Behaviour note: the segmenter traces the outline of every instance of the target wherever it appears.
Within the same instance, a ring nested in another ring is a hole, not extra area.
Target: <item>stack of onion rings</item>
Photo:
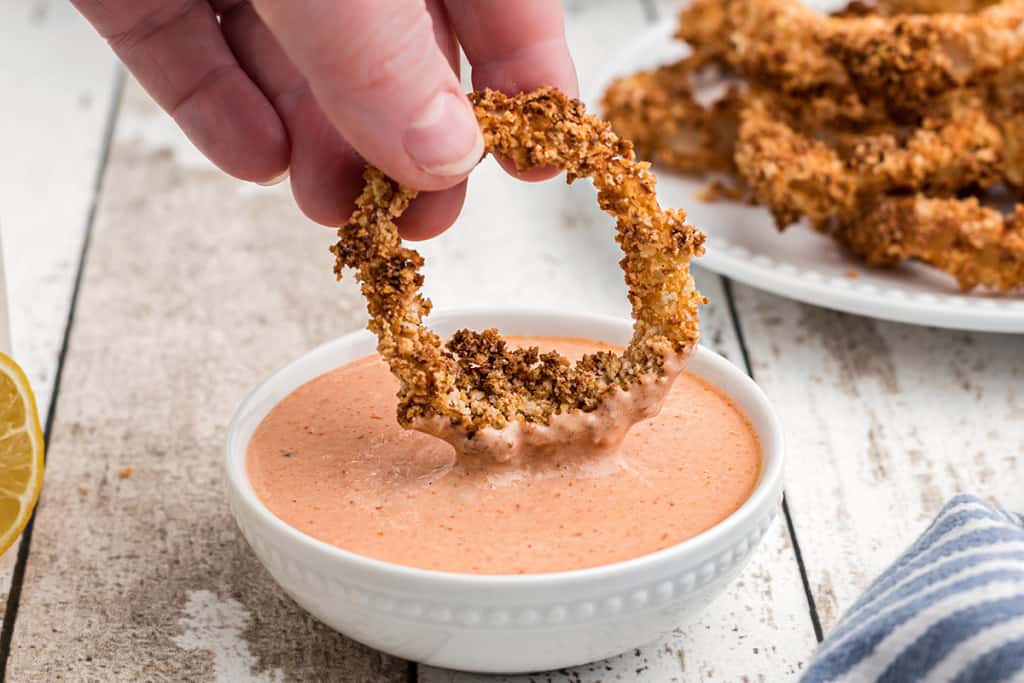
[[[677,36],[689,42],[694,54],[675,64],[620,79],[609,88],[604,99],[605,114],[617,130],[634,138],[647,157],[683,171],[728,171],[751,199],[771,209],[780,230],[803,217],[872,265],[891,266],[913,258],[952,274],[965,291],[980,285],[1003,292],[1024,288],[1024,237],[1020,204],[1008,218],[978,204],[977,195],[1001,184],[1016,193],[1024,184],[1024,0],[889,0],[876,12],[861,5],[840,16],[825,16],[805,7],[799,0],[695,0],[681,15]],[[709,68],[723,74],[731,84],[724,99],[709,106],[697,102],[692,85]],[[937,13],[899,14],[904,9]],[[693,140],[710,141],[695,151]]]

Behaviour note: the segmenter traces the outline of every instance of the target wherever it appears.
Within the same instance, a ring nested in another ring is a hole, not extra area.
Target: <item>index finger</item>
[[[578,85],[576,73],[565,38],[562,3],[548,0],[445,0],[451,22],[472,67],[472,82],[476,89],[488,87],[511,95],[545,86],[557,87],[571,97],[578,97]],[[543,180],[558,174],[556,169],[536,168],[520,173],[511,162],[499,158],[499,162],[510,174],[527,181]]]
[[[325,116],[362,157],[401,183],[423,191],[443,190],[459,184],[481,159],[484,144],[473,110],[437,41],[433,18],[423,0],[253,0],[253,5],[289,57],[304,75]]]
[[[449,16],[461,44],[472,66],[472,80],[475,88],[487,87],[511,94],[547,86],[557,87],[571,97],[579,96],[576,72],[566,43],[561,2],[546,0],[446,0]]]

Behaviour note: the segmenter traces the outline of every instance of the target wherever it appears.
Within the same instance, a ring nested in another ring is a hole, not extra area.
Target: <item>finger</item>
[[[465,180],[455,186],[441,191],[422,193],[412,202],[408,210],[397,221],[401,237],[413,241],[427,240],[441,234],[455,222],[462,209],[467,189],[467,182]]]
[[[482,157],[483,141],[473,111],[434,36],[433,22],[422,0],[351,0],[343,3],[314,0],[277,1],[254,0],[257,11],[305,77],[326,116],[363,157],[400,182],[421,190],[440,190],[459,183]]]
[[[294,197],[301,210],[314,221],[326,225],[336,227],[342,224],[351,213],[355,200],[364,185],[363,174],[366,163],[341,137],[337,130],[326,118],[309,90],[304,88],[296,97],[293,105],[284,107],[293,139],[291,167],[291,186]]]
[[[276,108],[288,129],[292,142],[290,167],[292,190],[299,208],[311,219],[326,226],[337,226],[346,220],[352,211],[354,200],[363,187],[362,174],[366,163],[342,137],[324,115],[301,74],[285,54],[271,33],[249,4],[236,2],[221,15],[221,27],[238,60]],[[455,220],[461,207],[465,184],[436,193],[425,193],[416,200],[399,222],[403,237],[408,230],[410,239],[424,239],[441,232]],[[443,16],[443,31],[438,32],[439,44],[446,44],[445,52],[457,59],[458,48]]]
[[[319,109],[312,97],[307,96],[295,113],[296,128],[305,132],[296,135],[293,151],[291,183],[296,202],[306,215],[316,222],[333,227],[340,225],[350,216],[356,198],[365,184],[362,176],[366,163],[350,146],[338,137],[338,133]],[[465,198],[466,185],[464,181],[452,187],[438,191],[421,193],[398,220],[399,232],[404,239],[425,240],[440,234],[454,223],[460,212]]]
[[[435,40],[453,73],[457,79],[460,69],[460,54],[458,42],[443,0],[426,0],[426,8],[431,19]]]
[[[571,97],[579,96],[576,72],[566,43],[561,3],[548,0],[445,0],[452,25],[472,67],[473,88],[490,88],[511,94],[547,86],[557,87]]]
[[[273,105],[285,124],[291,138],[290,179],[296,202],[305,215],[314,221],[329,226],[339,226],[351,212],[352,204],[362,185],[362,173],[365,163],[323,115],[302,75],[286,56],[270,32],[249,4],[244,2],[225,9],[221,16],[221,28],[237,59]]]
[[[151,96],[170,114],[189,138],[212,162],[231,175],[247,180],[265,182],[277,177],[287,170],[289,142],[283,125],[272,106],[240,67],[224,40],[213,12],[207,2],[179,0],[73,0],[76,7],[92,23]]]
[[[557,87],[571,97],[578,97],[578,83],[575,69],[566,43],[561,3],[548,0],[446,0],[446,7],[458,38],[472,66],[472,79],[475,89],[487,87],[511,94],[547,86]],[[531,181],[546,180],[559,172],[555,168],[538,168],[520,172],[508,159],[498,158],[499,162],[506,171],[523,180]]]
[[[531,168],[524,170],[519,170],[513,161],[503,156],[495,155],[495,159],[500,166],[510,175],[522,181],[529,182],[538,182],[547,180],[559,174],[560,170],[556,167],[551,166],[537,167]]]
[[[409,208],[397,221],[400,235],[405,239],[415,241],[426,240],[441,234],[455,222],[461,212],[464,202],[468,183],[464,181],[448,189],[420,194],[411,204]],[[449,19],[443,0],[427,0],[426,6],[431,18],[435,39],[453,72],[457,74],[459,70],[460,57],[459,46]]]

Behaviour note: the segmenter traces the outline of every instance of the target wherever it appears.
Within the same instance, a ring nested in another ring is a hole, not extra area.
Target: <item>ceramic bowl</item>
[[[763,451],[763,469],[752,495],[737,511],[712,528],[675,546],[630,560],[583,570],[531,575],[475,575],[424,570],[371,559],[328,545],[285,524],[259,501],[248,479],[245,463],[247,442],[265,415],[289,392],[316,376],[374,352],[376,339],[362,330],[321,345],[272,375],[242,401],[228,430],[226,464],[230,507],[244,536],[269,573],[296,602],[322,622],[353,639],[396,656],[436,666],[480,672],[528,672],[572,666],[612,656],[654,640],[703,610],[740,572],[776,514],[782,494],[783,444],[781,426],[765,395],[745,373],[720,356],[701,346],[687,368],[727,393],[747,415],[760,438]],[[498,327],[505,334],[582,337],[625,345],[631,334],[630,321],[585,315],[499,310],[475,310],[431,315],[431,327],[444,336],[460,328]]]

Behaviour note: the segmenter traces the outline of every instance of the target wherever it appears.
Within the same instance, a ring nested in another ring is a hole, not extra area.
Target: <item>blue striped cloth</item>
[[[802,679],[802,683],[847,682],[911,683],[916,682],[994,683],[1001,682],[1024,683],[1024,517],[995,508],[976,497],[961,495],[951,500],[921,537],[891,566],[876,579],[823,642]]]

